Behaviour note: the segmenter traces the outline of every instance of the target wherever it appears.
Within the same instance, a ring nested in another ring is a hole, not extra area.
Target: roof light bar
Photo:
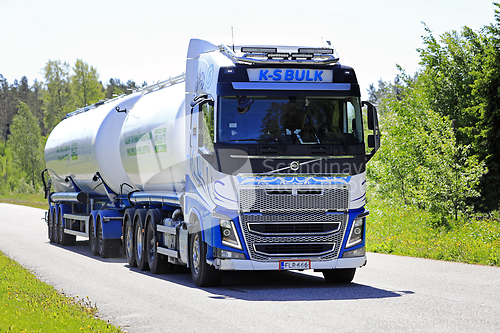
[[[323,54],[333,54],[333,49],[325,48],[299,48],[298,51],[300,53],[306,53]]]
[[[241,52],[246,53],[275,53],[277,52],[277,48],[256,47],[242,47],[241,50]]]
[[[278,47],[271,47],[247,46],[239,47],[244,55],[237,55],[233,49],[226,45],[222,44],[219,45],[219,49],[235,61],[239,63],[250,64],[259,64],[263,63],[270,64],[274,63],[278,64],[287,63],[307,63],[315,65],[329,65],[336,64],[339,60],[333,48],[300,48],[298,53],[277,52]],[[278,56],[276,55],[268,56],[269,53],[274,54],[283,53],[283,55]]]

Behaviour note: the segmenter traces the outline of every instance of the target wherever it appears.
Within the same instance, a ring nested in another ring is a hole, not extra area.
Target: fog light
[[[243,253],[234,252],[220,249],[218,249],[217,253],[217,257],[223,259],[246,259],[245,254]]]
[[[342,256],[342,258],[346,258],[361,257],[365,255],[366,254],[366,250],[364,245],[363,247],[353,250],[344,252]]]

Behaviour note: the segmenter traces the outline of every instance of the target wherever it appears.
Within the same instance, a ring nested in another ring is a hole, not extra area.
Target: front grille
[[[239,203],[241,212],[251,212],[255,211],[262,212],[282,212],[298,210],[315,211],[338,210],[347,210],[349,203],[349,187],[346,185],[329,185],[327,186],[317,186],[298,189],[297,188],[283,189],[267,186],[241,186],[239,192]]]
[[[299,257],[316,258],[320,260],[329,260],[337,258],[344,235],[347,222],[347,212],[349,200],[349,188],[345,185],[325,185],[320,186],[300,188],[257,186],[241,186],[239,190],[240,220],[245,240],[251,259],[261,261],[267,261]]]

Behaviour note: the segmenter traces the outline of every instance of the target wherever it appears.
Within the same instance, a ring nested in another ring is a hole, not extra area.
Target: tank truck
[[[50,242],[65,245],[74,245],[77,236],[87,238],[91,253],[103,257],[125,256],[129,266],[155,273],[167,272],[175,265],[188,266],[196,286],[215,286],[221,283],[224,271],[245,270],[314,270],[322,273],[328,282],[351,283],[357,268],[366,264],[365,243],[366,220],[369,213],[366,207],[366,164],[379,148],[380,138],[376,108],[371,104],[360,100],[360,91],[355,72],[351,67],[342,66],[333,47],[289,46],[238,46],[216,45],[194,38],[189,44],[185,69],[182,74],[142,88],[132,93],[86,107],[69,114],[51,132],[45,147],[46,169],[41,173],[49,206],[45,218]]]

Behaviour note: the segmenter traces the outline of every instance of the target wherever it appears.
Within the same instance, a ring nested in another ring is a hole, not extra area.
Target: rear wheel
[[[190,238],[190,262],[191,272],[193,280],[198,287],[202,287],[217,286],[222,282],[222,271],[217,270],[206,262],[206,245],[203,241],[201,231],[192,234]]]
[[[144,231],[147,210],[143,209],[139,209],[135,211],[134,222],[134,238],[135,242],[134,246],[136,263],[139,270],[143,271],[149,269],[148,264],[146,250],[146,245]]]
[[[58,243],[64,246],[70,245],[74,245],[76,241],[76,236],[74,235],[66,234],[64,231],[65,227],[64,226],[63,216],[62,212],[59,212],[58,217],[58,226],[57,230],[58,238]]]
[[[134,249],[134,236],[133,238],[134,232],[132,222],[130,218],[126,215],[125,219],[124,230],[124,250],[127,261],[130,267],[136,267],[137,265]]]
[[[354,277],[356,270],[356,268],[348,268],[346,269],[337,269],[325,270],[322,272],[324,277],[327,282],[332,283],[351,283]]]
[[[148,264],[150,271],[154,274],[158,274],[165,273],[169,267],[165,257],[157,252],[158,236],[156,229],[156,224],[152,219],[148,221],[146,232],[146,249]]]
[[[56,244],[60,244],[59,231],[59,208],[57,204],[53,210],[53,235],[54,241]]]
[[[136,223],[135,228],[135,238],[136,242],[135,247],[135,254],[136,258],[137,266],[141,271],[147,270],[149,268],[146,256],[146,250],[144,232],[143,228],[141,223]]]
[[[48,222],[47,220],[48,228],[48,237],[50,242],[52,243],[56,243],[55,231],[55,227],[54,210],[51,208],[49,208],[47,216],[48,216]]]
[[[92,254],[95,255],[99,255],[99,252],[96,240],[96,235],[93,220],[93,216],[91,215],[89,219],[89,248]]]
[[[96,234],[96,241],[99,253],[102,258],[118,257],[121,245],[120,239],[104,239],[103,236],[102,222],[100,218],[98,218]]]

